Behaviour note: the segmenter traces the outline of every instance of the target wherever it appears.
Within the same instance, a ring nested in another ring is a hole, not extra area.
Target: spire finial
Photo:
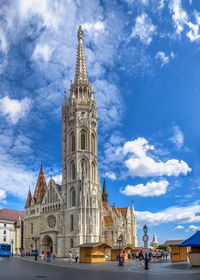
[[[77,35],[78,41],[81,40],[83,40],[83,35],[84,35],[81,25],[80,25],[78,29]]]

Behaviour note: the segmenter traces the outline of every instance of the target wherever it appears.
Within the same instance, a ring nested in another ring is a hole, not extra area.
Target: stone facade
[[[108,205],[108,195],[104,181],[103,192],[101,189],[98,171],[97,129],[98,125],[98,119],[96,106],[96,102],[93,97],[92,86],[88,79],[84,52],[83,39],[83,32],[80,26],[78,32],[78,42],[75,77],[74,81],[71,85],[69,99],[67,100],[65,91],[64,98],[64,102],[62,108],[62,184],[58,185],[51,177],[47,188],[43,170],[41,166],[33,198],[29,190],[25,207],[26,211],[26,215],[24,219],[25,235],[25,249],[29,251],[37,246],[40,251],[45,250],[51,250],[59,256],[66,256],[69,250],[76,251],[78,245],[89,242],[97,242],[102,241],[113,245],[117,245],[117,239],[121,234],[124,244],[132,244],[137,247],[136,221],[134,209],[129,207],[123,208],[118,208]],[[38,241],[34,241],[32,237],[38,237]]]

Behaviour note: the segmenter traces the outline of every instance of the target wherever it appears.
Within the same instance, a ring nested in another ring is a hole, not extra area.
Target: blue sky
[[[99,124],[99,169],[102,181],[105,172],[110,205],[114,203],[118,207],[130,205],[132,200],[137,214],[139,242],[141,245],[142,227],[145,222],[149,227],[150,240],[155,231],[161,243],[167,239],[183,239],[190,236],[200,225],[200,140],[199,117],[200,91],[200,2],[196,0],[137,0],[105,1],[73,0],[53,1],[40,0],[40,7],[35,0],[27,0],[15,1],[1,1],[0,15],[0,183],[0,207],[5,207],[22,210],[24,205],[28,188],[34,189],[41,162],[47,179],[52,175],[58,183],[61,176],[61,109],[64,89],[69,93],[70,80],[73,80],[77,45],[76,33],[78,26],[82,24],[85,34],[85,47],[88,73],[94,89],[100,119]]]

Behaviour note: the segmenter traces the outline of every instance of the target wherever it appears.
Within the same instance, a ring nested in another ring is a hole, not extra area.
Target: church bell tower
[[[77,35],[78,41],[75,76],[70,88],[70,96],[68,99],[64,94],[64,102],[62,108],[62,183],[64,206],[65,224],[66,226],[64,234],[66,238],[66,248],[71,249],[80,244],[87,242],[99,242],[100,215],[99,204],[101,200],[101,194],[98,173],[97,137],[97,117],[96,102],[93,97],[92,85],[89,81],[86,66],[83,41],[83,31],[80,25]]]

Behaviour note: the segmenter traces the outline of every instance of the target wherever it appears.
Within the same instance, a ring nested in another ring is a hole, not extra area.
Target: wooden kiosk
[[[172,262],[183,262],[188,261],[188,255],[187,255],[189,251],[189,247],[179,247],[179,245],[185,240],[168,240],[162,245],[166,245],[170,247],[171,251],[171,258]]]
[[[132,247],[128,245],[127,246],[119,248],[119,246],[113,246],[111,250],[111,261],[117,261],[119,256],[119,254],[120,254],[124,251],[126,252],[125,261],[128,260],[128,253],[129,249],[131,252]]]
[[[108,248],[112,248],[111,246],[105,243],[99,242],[95,242],[97,243],[86,243],[79,246],[80,250],[80,263],[101,263],[106,261],[105,256],[105,249]]]
[[[179,245],[181,249],[186,248],[191,248],[191,250],[188,254],[188,257],[190,262],[192,266],[200,266],[200,231],[197,231],[196,233]]]

